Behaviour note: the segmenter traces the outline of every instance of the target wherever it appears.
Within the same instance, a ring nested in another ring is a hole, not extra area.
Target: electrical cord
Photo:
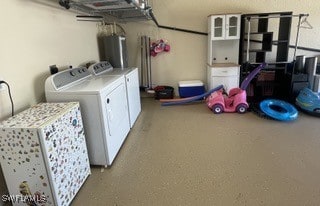
[[[4,81],[0,81],[0,86],[2,84],[6,84],[8,88],[8,92],[11,103],[11,106],[12,110],[11,111],[11,115],[14,116],[14,105],[11,93],[10,87],[8,83]]]

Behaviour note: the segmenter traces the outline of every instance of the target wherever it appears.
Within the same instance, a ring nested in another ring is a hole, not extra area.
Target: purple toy
[[[262,69],[266,66],[266,63],[263,63],[261,64],[252,71],[243,81],[240,87],[242,90],[246,90],[248,86],[251,81],[260,71]]]

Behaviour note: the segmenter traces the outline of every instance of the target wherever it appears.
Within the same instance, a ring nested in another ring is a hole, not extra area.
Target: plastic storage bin
[[[154,88],[155,94],[155,99],[172,99],[174,96],[174,88],[169,86],[158,86]]]
[[[199,80],[190,80],[188,81],[180,81],[179,84],[179,96],[182,98],[190,97],[199,95],[205,93],[205,90],[203,82]]]

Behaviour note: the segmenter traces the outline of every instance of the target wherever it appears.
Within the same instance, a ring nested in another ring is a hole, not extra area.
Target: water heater
[[[104,55],[100,57],[102,61],[106,61],[110,62],[113,67],[116,68],[127,68],[128,66],[128,59],[126,43],[126,37],[122,35],[111,35],[107,36],[103,36],[103,42],[102,40],[103,45]]]

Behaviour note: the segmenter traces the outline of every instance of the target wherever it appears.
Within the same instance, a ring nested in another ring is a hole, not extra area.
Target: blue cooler
[[[199,80],[191,80],[187,81],[179,81],[179,96],[182,98],[191,97],[203,94],[205,93],[205,90],[203,82]]]

